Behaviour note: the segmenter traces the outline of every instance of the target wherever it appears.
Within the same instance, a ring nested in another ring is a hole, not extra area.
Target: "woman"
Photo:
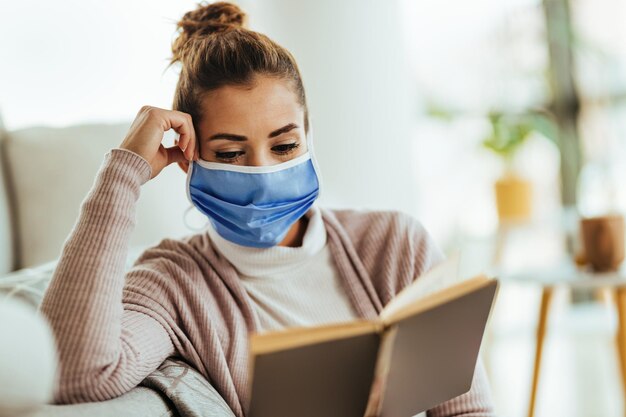
[[[247,339],[250,332],[375,317],[397,292],[442,258],[422,226],[410,217],[394,212],[341,211],[321,209],[314,204],[319,192],[319,177],[312,150],[305,94],[298,68],[291,54],[265,36],[244,28],[245,15],[237,6],[216,2],[187,13],[177,25],[183,30],[173,44],[173,62],[182,64],[172,110],[144,106],[139,112],[122,144],[107,153],[91,190],[83,202],[77,224],[67,241],[41,308],[53,327],[58,342],[61,372],[56,401],[66,403],[103,400],[121,395],[139,384],[167,358],[179,355],[210,380],[237,416],[245,415],[249,400],[247,389]],[[144,252],[126,274],[124,264],[141,186],[174,161],[188,174],[187,189],[191,202],[212,221],[207,231],[176,240],[166,239]],[[483,368],[478,366],[471,391],[428,412],[433,416],[454,415],[491,416],[492,408]],[[161,143],[164,132],[173,128],[180,136],[175,147],[165,148]]]

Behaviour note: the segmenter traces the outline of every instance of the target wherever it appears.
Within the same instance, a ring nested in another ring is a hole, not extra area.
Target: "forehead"
[[[257,76],[250,85],[229,85],[223,86],[206,94],[202,101],[202,119],[199,127],[204,134],[221,133],[245,134],[256,130],[266,130],[270,131],[289,123],[296,123],[303,128],[303,110],[294,91],[288,81],[269,77]]]

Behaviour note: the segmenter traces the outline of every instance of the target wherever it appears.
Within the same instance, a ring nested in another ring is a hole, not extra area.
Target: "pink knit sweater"
[[[146,160],[131,151],[115,148],[107,153],[92,188],[82,203],[79,218],[65,244],[57,267],[41,306],[53,329],[59,350],[60,368],[59,383],[55,398],[58,403],[69,403],[104,400],[121,395],[136,386],[169,356],[181,356],[210,380],[238,417],[245,416],[249,401],[247,386],[247,344],[249,332],[255,331],[255,312],[234,268],[212,248],[207,233],[194,234],[179,240],[165,239],[142,254],[129,271],[124,271],[130,235],[135,225],[135,207],[142,186],[151,177],[151,169]],[[359,316],[372,320],[397,292],[443,257],[420,224],[408,216],[395,212],[349,211],[322,210],[334,263],[343,280],[345,289]],[[430,416],[493,416],[488,384],[480,361],[471,391],[429,411]]]

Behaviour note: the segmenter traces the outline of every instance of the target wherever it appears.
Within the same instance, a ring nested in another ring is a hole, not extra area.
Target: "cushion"
[[[35,127],[9,132],[5,139],[6,167],[10,175],[16,218],[14,224],[18,238],[16,246],[16,269],[37,265],[58,258],[64,243],[76,221],[81,203],[91,187],[107,151],[120,145],[130,127],[130,123],[77,125],[64,128]],[[172,164],[161,172],[159,176],[145,184],[137,208],[137,224],[130,241],[131,246],[154,244],[164,237],[176,238],[192,232],[183,225],[183,213],[189,205],[185,190],[185,174],[176,164]]]
[[[0,274],[10,271],[15,267],[14,262],[13,231],[11,225],[11,209],[9,205],[10,197],[9,199],[8,179],[5,172],[6,166],[4,160],[2,151],[4,144],[3,139],[7,136],[0,118],[0,228],[3,232],[0,235]]]

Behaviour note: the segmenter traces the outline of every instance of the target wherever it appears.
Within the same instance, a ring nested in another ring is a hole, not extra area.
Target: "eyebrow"
[[[211,141],[215,140],[222,139],[241,142],[247,140],[247,136],[238,135],[227,133],[218,133],[209,137],[207,141]],[[297,128],[299,127],[294,123],[290,123],[286,125],[269,133],[268,138],[273,138]]]

